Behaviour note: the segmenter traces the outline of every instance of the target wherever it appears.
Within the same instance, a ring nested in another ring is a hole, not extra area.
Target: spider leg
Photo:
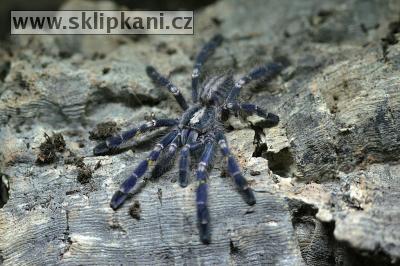
[[[166,172],[171,169],[174,163],[176,155],[177,148],[179,147],[179,142],[181,133],[179,133],[174,140],[169,146],[168,150],[161,154],[159,159],[158,159],[156,164],[153,169],[152,172],[151,178],[155,179],[160,177]],[[197,142],[190,145],[189,152],[192,152],[202,147],[203,143],[204,142]],[[181,186],[184,187],[187,185],[187,182],[182,182]]]
[[[154,67],[150,66],[146,66],[146,72],[149,77],[157,84],[166,88],[171,92],[182,109],[185,110],[188,108],[187,102],[186,101],[182,95],[179,89],[171,82],[166,78],[159,73],[157,71]]]
[[[175,160],[175,157],[177,149],[180,144],[181,133],[178,133],[177,135],[168,147],[168,150],[167,150],[162,154],[161,155],[154,167],[151,174],[151,178],[156,179],[154,178],[158,178],[171,168]]]
[[[186,187],[188,184],[188,178],[190,171],[190,155],[191,147],[197,145],[196,141],[198,134],[195,130],[191,130],[188,134],[187,140],[185,145],[183,147],[180,152],[179,167],[179,183],[181,187]],[[187,134],[184,132],[182,132],[182,134]]]
[[[161,151],[174,140],[178,133],[178,131],[174,130],[163,137],[161,141],[157,143],[154,149],[150,153],[148,157],[139,164],[133,172],[120,186],[119,191],[115,192],[111,200],[110,204],[111,208],[115,210],[122,205],[122,204],[127,198],[129,194],[132,190],[136,184],[137,180],[145,173],[148,168],[149,164],[156,161],[159,156]]]
[[[138,134],[148,131],[153,130],[160,127],[170,127],[174,126],[178,124],[178,120],[174,119],[159,119],[157,120],[153,120],[143,124],[140,126],[123,132],[119,135],[109,137],[104,141],[100,143],[95,147],[93,151],[94,155],[98,156],[100,155],[104,155],[116,149],[124,142],[132,138]]]
[[[258,106],[254,104],[246,103],[240,103],[242,104],[236,103],[228,103],[227,106],[228,110],[232,111],[236,113],[239,111],[242,111],[250,115],[255,114],[265,119],[265,122],[267,127],[271,127],[277,125],[279,122],[279,116],[275,115],[276,114],[266,112],[265,110]]]
[[[192,98],[193,102],[197,102],[198,98],[198,93],[197,89],[202,68],[202,67],[205,62],[214,52],[217,47],[222,43],[223,39],[222,35],[216,35],[207,43],[206,43],[198,54],[196,58],[192,74]]]
[[[272,79],[276,76],[282,71],[283,67],[283,65],[279,63],[270,63],[263,66],[252,69],[247,75],[239,79],[235,84],[227,98],[226,103],[230,103],[235,101],[239,95],[241,88],[251,82],[251,81],[263,78],[267,80],[268,81]]]
[[[217,139],[222,155],[228,159],[227,166],[228,172],[234,180],[239,190],[243,196],[247,204],[254,205],[256,201],[253,191],[248,185],[247,180],[243,176],[241,172],[238,164],[234,156],[230,151],[228,147],[226,139],[222,131],[217,132]]]
[[[208,175],[207,172],[207,168],[214,154],[214,144],[212,140],[208,140],[206,144],[203,152],[196,172],[198,183],[196,194],[197,217],[198,221],[199,232],[201,241],[206,244],[210,243],[210,226],[209,228],[210,217],[208,208],[207,204],[208,198],[208,188],[207,179]]]
[[[180,155],[179,166],[179,183],[181,187],[186,187],[188,184],[188,177],[190,170],[190,146],[191,145],[187,144],[181,149]]]

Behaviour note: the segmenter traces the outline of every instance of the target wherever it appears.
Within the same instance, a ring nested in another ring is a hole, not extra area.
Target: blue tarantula
[[[181,118],[177,119],[154,119],[137,127],[108,138],[94,148],[94,155],[100,155],[107,154],[117,149],[126,141],[141,133],[163,127],[167,127],[171,129],[161,140],[150,153],[147,158],[140,163],[129,177],[121,184],[119,189],[112,197],[110,205],[115,210],[121,206],[133,190],[139,178],[143,176],[151,163],[156,161],[152,173],[152,177],[158,177],[164,174],[175,157],[176,153],[180,148],[179,169],[179,184],[183,187],[188,186],[188,178],[190,171],[190,156],[200,151],[200,157],[196,173],[198,185],[196,192],[197,215],[200,238],[203,243],[210,243],[210,217],[207,205],[208,193],[208,187],[207,180],[211,162],[215,154],[215,149],[218,145],[222,154],[227,160],[227,169],[248,205],[254,205],[256,201],[253,191],[248,185],[233,154],[229,150],[224,133],[223,122],[227,120],[231,114],[237,115],[239,112],[258,115],[265,120],[267,126],[273,126],[279,123],[279,116],[266,112],[257,105],[246,103],[240,103],[237,99],[241,89],[245,85],[254,80],[263,79],[270,80],[280,73],[283,66],[279,63],[272,63],[253,69],[245,76],[235,82],[232,75],[220,75],[211,77],[205,80],[198,90],[201,71],[204,63],[221,43],[224,38],[220,35],[216,35],[204,46],[196,57],[192,77],[192,105],[188,104],[176,86],[156,71],[151,65],[146,68],[147,75],[157,84],[169,90],[175,98],[183,111]]]

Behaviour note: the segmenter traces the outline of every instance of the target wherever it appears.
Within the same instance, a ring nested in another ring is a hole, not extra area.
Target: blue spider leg
[[[189,129],[185,128],[185,127],[189,122],[192,117],[201,107],[202,106],[193,106],[188,110],[183,113],[182,117],[179,122],[179,128],[182,129],[181,136],[181,142],[183,145],[187,142],[187,138],[189,133]]]
[[[196,193],[196,197],[197,215],[198,223],[200,238],[203,243],[210,243],[210,230],[209,226],[210,218],[209,212],[207,204],[208,198],[208,191],[207,176],[208,178],[207,168],[213,156],[214,152],[214,145],[213,141],[208,140],[206,144],[196,171],[198,186]]]
[[[228,110],[230,110],[236,113],[239,111],[243,111],[248,114],[253,115],[251,114],[255,114],[265,119],[267,126],[274,126],[278,124],[280,120],[278,115],[271,113],[267,112],[260,107],[254,104],[246,103],[240,103],[242,104],[236,103],[228,103],[227,106]]]
[[[175,159],[176,152],[178,147],[180,144],[181,133],[178,133],[174,140],[169,144],[168,148],[163,155],[159,158],[152,171],[152,173],[151,177],[153,178],[157,178],[159,177],[167,171],[168,171],[171,166],[172,166]]]
[[[206,43],[198,54],[196,58],[192,74],[192,98],[193,102],[197,102],[198,100],[198,92],[197,90],[202,67],[205,62],[214,52],[217,47],[222,43],[223,39],[222,35],[216,35],[207,43]]]
[[[178,124],[178,120],[174,119],[159,119],[157,120],[153,120],[143,124],[140,126],[127,131],[122,132],[120,135],[112,136],[108,138],[103,142],[100,143],[94,148],[93,153],[97,156],[106,154],[111,151],[117,148],[124,142],[132,138],[138,134],[151,130],[161,127],[170,127],[174,126]]]
[[[181,142],[182,144],[186,144],[187,140],[189,136],[190,131],[191,133],[190,129],[186,128],[184,128],[183,130],[182,128],[181,135]]]
[[[159,156],[161,151],[174,140],[178,133],[178,131],[174,130],[163,137],[161,141],[157,143],[154,149],[150,153],[148,157],[139,164],[133,172],[120,186],[119,191],[115,192],[111,200],[110,205],[114,210],[121,206],[124,201],[125,201],[136,184],[137,180],[142,176],[143,176],[147,169],[149,165],[157,160]]]
[[[196,143],[197,137],[198,136],[198,132],[194,130],[190,130],[188,134],[187,141],[184,145],[180,152],[179,167],[179,183],[181,187],[186,187],[188,184],[188,178],[190,171],[190,151],[192,146],[197,144]]]
[[[222,155],[228,159],[227,165],[228,171],[230,175],[234,180],[239,190],[243,196],[247,204],[254,205],[256,201],[253,191],[248,185],[247,180],[243,176],[240,169],[238,164],[234,156],[230,151],[228,147],[226,139],[223,132],[219,131],[217,134],[216,139],[220,148]]]
[[[267,81],[269,81],[279,74],[282,70],[283,68],[282,64],[276,63],[270,63],[263,66],[252,69],[247,75],[239,79],[235,84],[227,98],[226,103],[230,103],[235,101],[239,95],[241,88],[251,82],[251,81],[263,78]]]
[[[188,106],[186,101],[178,88],[166,78],[159,73],[157,71],[154,67],[150,66],[146,66],[146,72],[149,77],[157,84],[166,88],[171,92],[182,109],[185,110],[189,107]]]
[[[200,141],[201,142],[192,143],[194,144],[190,145],[189,151],[192,152],[197,150],[203,146],[204,144],[204,142]]]

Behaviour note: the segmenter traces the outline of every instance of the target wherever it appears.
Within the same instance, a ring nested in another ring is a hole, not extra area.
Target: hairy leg
[[[227,158],[228,162],[227,163],[228,172],[235,181],[236,185],[243,196],[247,204],[254,205],[256,201],[253,191],[248,185],[247,180],[243,176],[241,172],[238,164],[234,156],[230,151],[228,147],[226,139],[222,131],[217,132],[217,139],[222,155]]]
[[[166,172],[173,166],[175,159],[177,150],[180,145],[180,143],[181,133],[178,133],[178,134],[168,147],[168,149],[163,152],[155,165],[152,171],[151,176],[152,179],[158,178],[164,174]]]
[[[178,124],[178,120],[174,119],[161,119],[157,120],[153,120],[143,124],[130,130],[122,132],[120,135],[113,136],[108,138],[103,142],[99,143],[93,150],[94,155],[103,155],[108,153],[116,149],[124,142],[132,138],[138,134],[148,131],[153,130],[160,127],[170,127],[174,126]]]
[[[208,197],[208,191],[207,176],[208,178],[207,168],[213,156],[214,152],[214,144],[212,140],[206,141],[205,147],[200,160],[196,173],[198,183],[198,187],[196,193],[196,199],[197,213],[199,232],[201,241],[206,244],[210,243],[210,237],[211,237],[209,224],[210,220],[209,210],[207,205]]]
[[[283,68],[282,64],[278,63],[270,63],[263,66],[252,69],[247,75],[239,79],[235,84],[231,91],[226,100],[226,103],[231,103],[235,101],[239,95],[240,91],[242,87],[248,84],[252,81],[260,79],[265,79],[268,81],[275,77],[276,76],[281,72]]]
[[[197,102],[198,100],[198,93],[197,89],[198,89],[199,78],[201,74],[202,67],[205,62],[214,52],[217,47],[222,43],[223,39],[222,35],[215,35],[209,42],[205,44],[198,54],[195,60],[195,62],[192,74],[192,96],[193,102]]]
[[[226,106],[229,111],[236,113],[239,111],[242,111],[250,115],[255,114],[265,119],[266,125],[267,127],[271,127],[277,125],[279,122],[279,116],[276,115],[272,113],[269,113],[264,110],[260,107],[254,104],[246,103],[230,103]]]
[[[185,110],[188,108],[187,102],[186,101],[182,95],[179,89],[166,78],[159,73],[157,71],[154,67],[150,66],[146,66],[146,72],[149,77],[157,84],[166,88],[171,92],[182,109]]]
[[[198,134],[195,130],[190,131],[184,130],[182,132],[183,135],[187,135],[187,137],[183,137],[183,141],[181,142],[185,143],[185,144],[181,150],[180,154],[179,165],[179,183],[181,187],[186,187],[188,184],[188,178],[190,171],[190,153],[192,146],[196,146],[197,144],[197,138]]]
[[[120,186],[119,191],[115,192],[111,200],[110,205],[114,210],[121,206],[128,196],[136,184],[137,180],[142,177],[148,168],[149,164],[156,161],[159,156],[161,151],[174,140],[178,133],[178,131],[174,130],[163,137],[161,141],[157,143],[154,149],[150,153],[148,157],[139,164],[133,172]]]

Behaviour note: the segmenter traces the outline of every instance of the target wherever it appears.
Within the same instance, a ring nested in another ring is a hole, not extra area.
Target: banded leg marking
[[[136,184],[138,179],[144,175],[148,168],[149,164],[157,160],[159,155],[162,150],[174,140],[178,133],[177,131],[173,131],[164,136],[163,138],[155,147],[150,153],[146,160],[144,160],[137,166],[133,172],[120,186],[119,191],[115,192],[111,200],[110,206],[115,210],[122,205],[129,195],[129,194],[133,189]]]

